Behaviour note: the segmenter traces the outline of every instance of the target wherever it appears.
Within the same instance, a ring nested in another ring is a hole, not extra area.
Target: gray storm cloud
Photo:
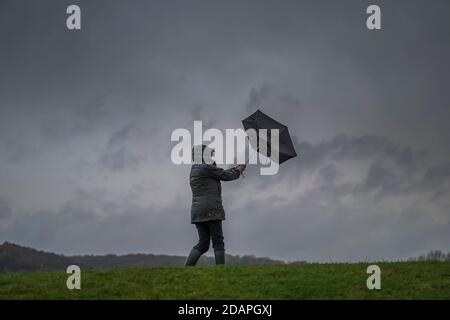
[[[240,120],[258,108],[289,126],[299,157],[284,163],[275,177],[260,177],[258,168],[250,167],[245,179],[224,186],[226,246],[230,253],[263,255],[289,260],[300,259],[322,261],[407,258],[435,248],[447,251],[450,240],[450,173],[449,128],[450,26],[448,1],[381,1],[382,31],[367,31],[365,24],[367,1],[212,1],[135,1],[131,4],[120,1],[77,1],[82,10],[82,31],[70,32],[65,27],[67,1],[5,1],[0,1],[0,239],[64,253],[149,252],[185,255],[195,240],[195,230],[189,223],[190,190],[187,179],[189,167],[172,165],[170,133],[177,128],[193,129],[193,120],[203,120],[205,128],[240,128]]]

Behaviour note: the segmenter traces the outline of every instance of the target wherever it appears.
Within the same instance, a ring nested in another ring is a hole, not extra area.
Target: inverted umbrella
[[[279,152],[278,163],[280,164],[288,160],[297,156],[296,152],[289,133],[288,127],[275,120],[264,113],[258,109],[258,110],[248,117],[242,120],[242,123],[245,130],[254,129],[256,132],[257,137],[256,146],[260,146],[260,139],[262,143],[267,143],[267,156],[270,157],[273,152]],[[272,149],[270,131],[272,129],[279,129],[279,146],[278,150]],[[267,141],[259,137],[259,129],[267,129]],[[259,152],[258,147],[254,148]]]

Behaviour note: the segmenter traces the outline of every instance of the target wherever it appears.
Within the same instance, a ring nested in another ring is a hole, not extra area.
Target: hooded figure
[[[233,168],[226,170],[217,167],[211,158],[214,154],[214,150],[204,145],[193,147],[192,154],[194,162],[191,168],[190,175],[190,184],[192,192],[191,223],[196,225],[198,233],[199,241],[192,249],[185,263],[186,267],[195,265],[202,254],[208,251],[212,239],[216,264],[225,264],[225,253],[222,228],[222,220],[225,220],[225,214],[222,203],[221,190],[221,181],[230,181],[238,179],[240,175],[245,169],[245,165],[239,165]]]

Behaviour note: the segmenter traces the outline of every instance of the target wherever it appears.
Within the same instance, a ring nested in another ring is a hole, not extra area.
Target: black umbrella
[[[280,164],[288,160],[297,156],[297,154],[294,148],[288,129],[288,127],[284,125],[273,119],[258,109],[258,110],[248,117],[242,120],[243,126],[245,130],[252,129],[256,130],[257,137],[257,141],[253,143],[252,147],[258,151],[259,141],[260,140],[259,133],[259,129],[267,129],[267,141],[260,141],[263,143],[267,143],[267,156],[270,157],[273,151],[271,146],[271,142],[270,129],[279,129],[279,151],[278,149],[279,155],[278,163]]]

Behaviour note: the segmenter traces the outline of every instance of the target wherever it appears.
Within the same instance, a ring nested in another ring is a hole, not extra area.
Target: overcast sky
[[[43,1],[0,0],[0,240],[66,254],[145,253],[187,254],[196,240],[195,228],[190,222],[189,166],[175,166],[170,160],[171,132],[177,128],[193,129],[193,120],[203,120],[205,128],[240,128],[242,119],[258,108],[289,126],[299,156],[283,164],[277,176],[260,176],[258,167],[249,167],[246,178],[222,184],[227,219],[224,225],[226,250],[231,254],[250,254],[288,260],[329,261],[351,261],[373,259],[403,259],[435,249],[450,251],[450,61],[450,1],[249,1]],[[82,31],[66,30],[66,7],[77,3],[82,9]],[[382,30],[370,31],[366,28],[366,7],[372,3],[381,6]]]

